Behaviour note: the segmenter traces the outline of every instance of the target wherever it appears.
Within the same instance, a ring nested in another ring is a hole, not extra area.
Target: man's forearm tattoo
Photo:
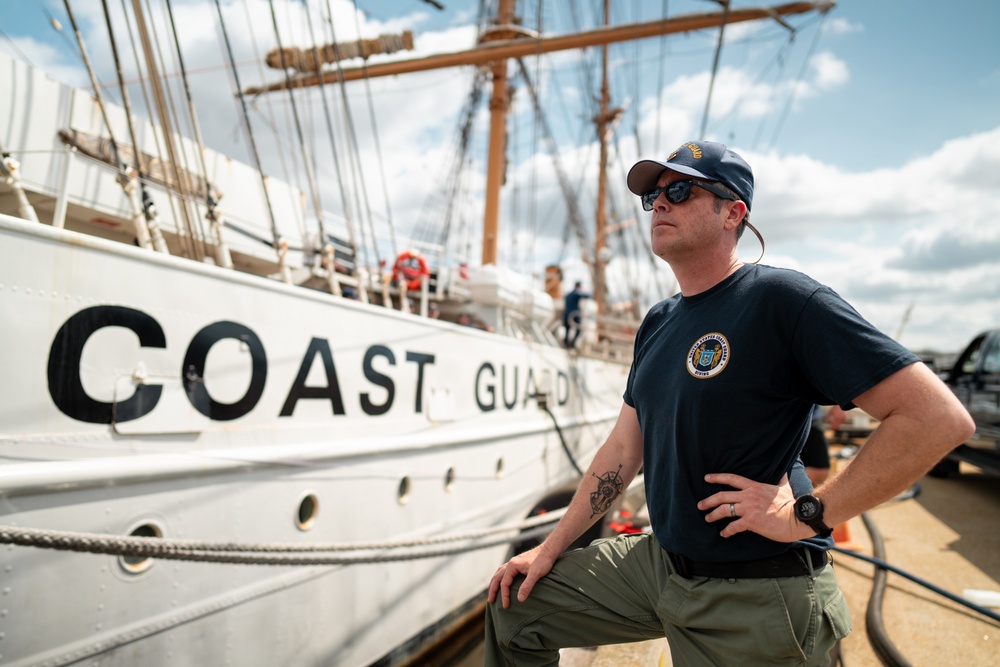
[[[591,518],[606,512],[617,497],[621,494],[623,487],[623,481],[619,474],[622,467],[620,464],[617,471],[609,471],[602,476],[592,473],[597,479],[597,489],[590,494],[590,501],[592,509],[592,513]]]

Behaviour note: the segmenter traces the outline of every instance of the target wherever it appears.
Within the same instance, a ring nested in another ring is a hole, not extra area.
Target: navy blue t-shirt
[[[794,468],[806,437],[814,404],[853,407],[852,400],[893,373],[919,359],[873,327],[832,290],[796,271],[747,264],[712,289],[689,298],[678,294],[652,307],[637,332],[634,358],[623,400],[635,409],[643,436],[646,497],[653,532],[665,549],[696,560],[713,562],[764,558],[788,550],[788,546],[747,531],[726,539],[719,536],[725,522],[706,522],[697,502],[727,487],[705,483],[706,473],[732,473],[773,485],[788,471],[796,497],[811,490],[800,463]],[[833,541],[812,538],[808,543],[826,549]]]

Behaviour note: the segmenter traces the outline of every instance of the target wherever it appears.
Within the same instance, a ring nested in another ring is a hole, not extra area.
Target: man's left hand
[[[787,475],[783,476],[778,485],[760,483],[735,474],[721,473],[705,475],[707,483],[730,486],[734,489],[713,494],[698,503],[697,508],[707,512],[706,521],[713,522],[725,519],[734,519],[719,532],[722,537],[730,537],[744,531],[750,531],[778,542],[790,543],[813,535],[814,531],[797,520],[793,508],[795,499]]]

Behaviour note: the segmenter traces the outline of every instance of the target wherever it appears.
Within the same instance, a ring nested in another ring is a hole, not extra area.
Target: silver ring
[[[729,508],[729,512],[731,516],[731,517],[736,518],[737,516],[734,503],[730,503]]]

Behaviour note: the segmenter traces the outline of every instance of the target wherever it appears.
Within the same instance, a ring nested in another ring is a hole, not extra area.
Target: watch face
[[[818,513],[818,506],[816,502],[810,499],[804,499],[798,506],[800,516],[806,521],[813,519]]]

